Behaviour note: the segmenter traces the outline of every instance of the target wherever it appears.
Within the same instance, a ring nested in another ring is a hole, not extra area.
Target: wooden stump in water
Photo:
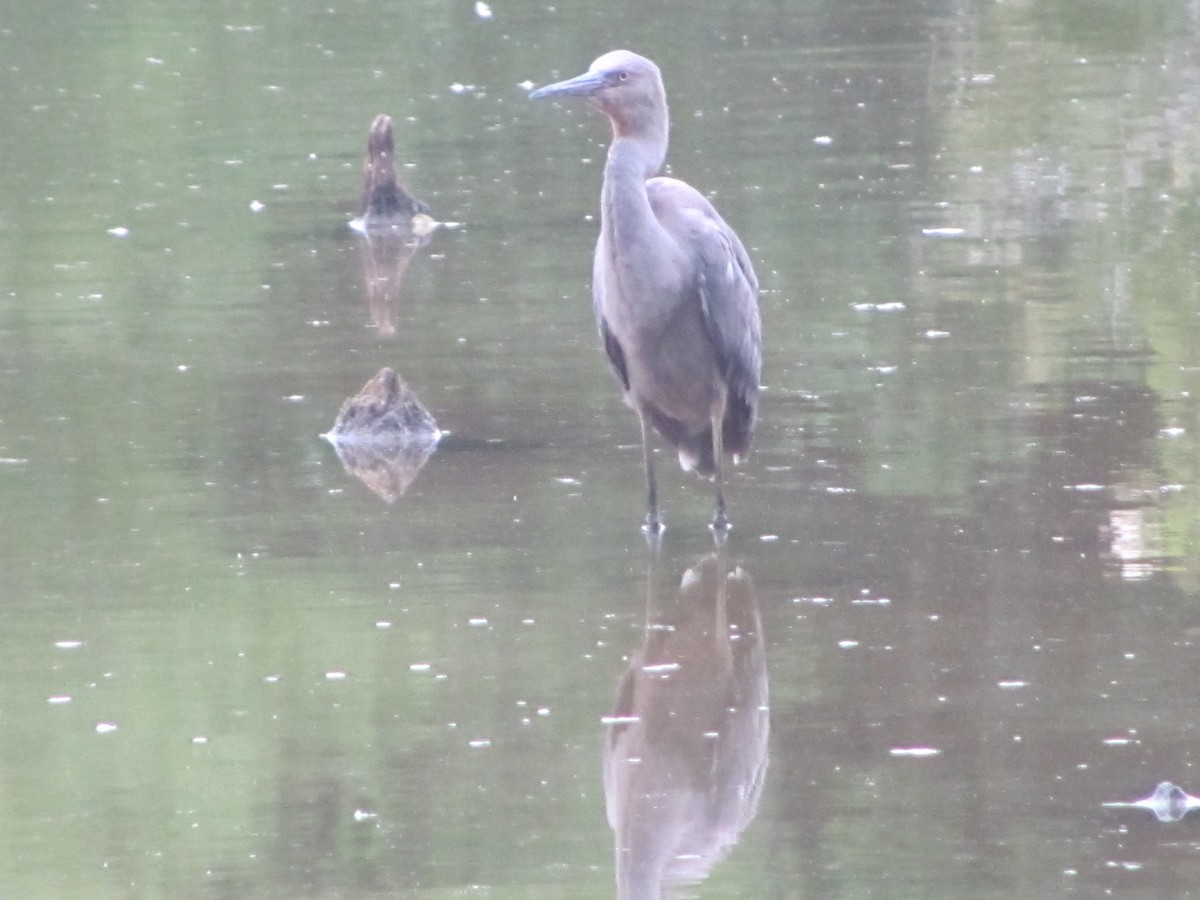
[[[432,415],[392,368],[385,367],[365,385],[359,393],[344,402],[332,429],[322,436],[332,444],[347,473],[353,475],[388,503],[393,503],[405,492],[436,447],[441,434]]]
[[[415,215],[429,213],[426,205],[409,194],[397,179],[394,157],[394,141],[391,117],[385,114],[380,114],[375,117],[369,132],[368,148],[363,167],[362,216],[365,223],[398,224],[411,221]]]

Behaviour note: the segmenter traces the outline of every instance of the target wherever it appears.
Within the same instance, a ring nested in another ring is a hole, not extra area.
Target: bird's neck
[[[644,182],[657,174],[664,164],[667,146],[665,129],[662,134],[644,135],[629,135],[616,131],[609,149],[606,166],[606,178],[626,177]]]
[[[643,138],[627,137],[616,137],[610,147],[606,164],[601,199],[602,227],[614,240],[613,246],[632,240],[641,240],[645,236],[637,233],[644,227],[657,227],[657,221],[652,212],[646,188],[646,180],[656,175],[665,158],[665,146],[661,149]]]

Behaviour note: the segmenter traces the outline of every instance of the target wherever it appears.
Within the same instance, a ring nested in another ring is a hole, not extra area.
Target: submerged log
[[[332,429],[321,436],[333,446],[347,473],[359,479],[371,490],[387,502],[392,503],[403,495],[435,449],[442,435],[432,415],[392,368],[385,367],[365,385],[359,393],[344,402]]]

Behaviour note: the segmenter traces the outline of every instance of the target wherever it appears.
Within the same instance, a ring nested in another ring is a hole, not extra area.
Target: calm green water
[[[662,465],[666,541],[652,560],[639,531],[643,490],[637,434],[596,343],[587,289],[607,126],[581,108],[526,102],[526,87],[580,72],[602,51],[628,45],[661,63],[674,113],[671,171],[709,193],[749,246],[762,282],[767,371],[756,454],[728,486],[734,531],[721,563],[757,606],[762,625],[745,625],[770,674],[766,781],[697,894],[715,898],[1190,897],[1200,877],[1200,819],[1162,825],[1143,810],[1104,809],[1169,779],[1198,794],[1196,676],[1200,668],[1200,362],[1200,8],[1188,2],[1070,3],[491,3],[489,19],[472,2],[113,4],[17,3],[0,20],[0,897],[611,897],[616,889],[602,765],[620,688],[660,609],[695,607],[696,566],[710,553],[708,487]],[[451,435],[394,503],[383,502],[321,441],[341,403],[384,365],[397,369]],[[369,122],[389,112],[408,183],[450,227],[395,266],[387,298],[371,296],[372,259],[349,230]],[[693,696],[723,691],[722,645]]]

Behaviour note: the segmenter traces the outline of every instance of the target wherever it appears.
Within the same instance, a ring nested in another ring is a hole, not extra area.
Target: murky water
[[[1196,795],[1197,716],[1200,264],[1200,8],[1193,4],[722,3],[462,3],[18,5],[0,23],[0,378],[0,895],[7,897],[602,897],[616,894],[613,821],[694,835],[675,871],[701,878],[700,897],[1189,897],[1200,874],[1199,818],[1162,822],[1135,803],[1167,780]],[[644,495],[635,418],[622,406],[594,334],[587,288],[607,128],[585,110],[526,103],[524,86],[574,74],[617,45],[647,53],[663,66],[674,117],[671,170],[709,193],[749,246],[761,279],[767,369],[756,453],[727,488],[735,531],[718,560],[707,532],[709,488],[663,464],[664,546],[652,557],[638,529]],[[342,403],[385,365],[397,371],[450,435],[399,480],[348,468],[323,440]],[[352,233],[367,126],[379,111],[391,114],[406,181],[449,227],[390,255]],[[741,718],[705,703],[736,696]]]

